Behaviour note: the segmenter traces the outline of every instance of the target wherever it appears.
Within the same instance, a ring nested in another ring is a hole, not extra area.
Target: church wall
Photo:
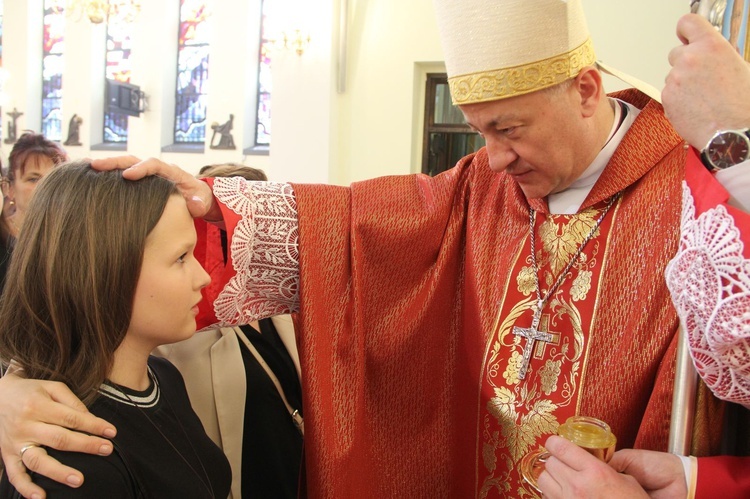
[[[235,113],[233,134],[238,150],[219,151],[206,148],[203,154],[162,151],[171,143],[176,66],[177,0],[144,0],[133,48],[133,79],[149,95],[149,110],[139,118],[130,118],[130,140],[127,153],[142,157],[154,156],[196,172],[204,164],[235,161],[266,169],[271,179],[342,184],[381,175],[418,172],[421,154],[424,76],[429,72],[442,71],[442,57],[431,0],[348,0],[345,92],[337,91],[339,57],[339,17],[342,0],[279,0],[278,24],[300,24],[310,30],[312,43],[302,56],[280,49],[274,53],[273,143],[269,155],[243,155],[242,148],[249,146],[253,130],[254,84],[258,50],[256,35],[258,0],[223,0],[213,4],[215,33],[210,56],[210,92],[207,123],[222,123]],[[677,42],[674,32],[676,19],[687,10],[687,0],[631,0],[624,11],[622,2],[607,0],[583,0],[598,57],[606,62],[660,88],[668,70],[667,53]],[[66,67],[64,77],[63,140],[74,112],[83,118],[81,147],[67,147],[72,157],[101,157],[125,153],[90,149],[101,141],[101,108],[104,97],[103,73],[104,27],[69,18],[66,39]],[[25,114],[17,121],[19,130],[41,128],[41,0],[5,1],[3,48],[3,65],[12,75],[6,86],[7,102],[2,103],[3,139],[7,132],[8,112],[15,106]],[[623,87],[615,79],[605,79],[608,91]],[[0,150],[6,158],[11,146],[2,143]]]
[[[280,8],[278,16],[282,24],[303,26],[309,30],[311,43],[301,56],[290,50],[277,50],[272,63],[273,83],[272,111],[273,127],[270,160],[274,179],[279,180],[312,183],[331,183],[331,166],[336,163],[334,149],[338,140],[334,117],[335,74],[335,61],[334,57],[337,22],[335,16],[337,0],[276,0]]]
[[[416,139],[413,128],[421,134],[421,124],[415,127],[414,112],[422,112],[423,100],[415,101],[415,66],[426,62],[441,61],[442,57],[431,0],[411,0],[407,2],[396,0],[362,1],[352,0],[350,4],[349,39],[350,62],[348,66],[346,92],[338,97],[339,115],[342,125],[340,133],[340,169],[337,174],[338,183],[348,184],[352,181],[383,175],[405,173],[416,171],[412,166],[412,147]]]
[[[680,43],[676,36],[676,23],[681,16],[689,12],[689,1],[675,0],[632,0],[628,2],[621,2],[610,0],[581,0],[586,13],[589,27],[598,59],[661,90],[670,67],[667,59],[669,51]],[[605,74],[605,87],[608,92],[628,87],[619,80]]]

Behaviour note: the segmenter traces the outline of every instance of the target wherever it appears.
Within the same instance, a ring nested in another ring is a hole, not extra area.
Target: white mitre
[[[659,92],[636,80],[604,66],[597,62],[580,0],[434,0],[435,8],[453,102],[456,106],[508,98],[544,89],[576,77],[583,67],[596,65],[657,99]]]

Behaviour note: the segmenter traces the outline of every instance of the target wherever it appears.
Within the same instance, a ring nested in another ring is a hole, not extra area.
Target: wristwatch
[[[743,129],[739,130],[727,130],[717,131],[706,146],[701,152],[701,159],[704,165],[711,171],[717,171],[725,169],[750,159],[750,129]]]

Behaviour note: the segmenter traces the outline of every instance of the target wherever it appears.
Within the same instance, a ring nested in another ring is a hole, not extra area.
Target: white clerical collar
[[[579,178],[572,183],[566,190],[548,196],[548,202],[550,213],[555,214],[575,214],[579,209],[600,176],[640,111],[637,107],[618,99],[610,98],[610,102],[614,104],[615,115],[608,139],[600,152]],[[623,106],[625,106],[625,111],[623,114]]]

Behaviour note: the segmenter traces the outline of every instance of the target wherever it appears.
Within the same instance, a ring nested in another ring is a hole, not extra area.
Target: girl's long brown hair
[[[10,265],[0,304],[0,358],[5,364],[12,359],[23,368],[27,377],[65,382],[86,405],[95,399],[96,391],[111,369],[114,353],[126,334],[131,318],[133,301],[141,267],[146,238],[160,218],[169,197],[179,192],[171,181],[153,176],[135,182],[122,179],[120,171],[100,172],[91,169],[88,162],[80,161],[66,164],[54,169],[40,184],[33,198]]]

